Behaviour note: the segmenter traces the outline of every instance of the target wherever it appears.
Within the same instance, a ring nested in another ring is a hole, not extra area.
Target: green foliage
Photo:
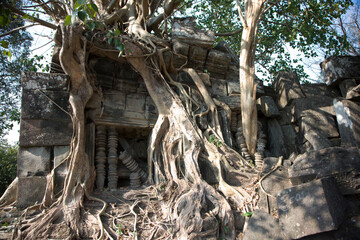
[[[348,39],[343,35],[337,33],[333,28],[334,20],[344,14],[352,4],[352,0],[319,0],[297,1],[284,1],[270,0],[268,4],[275,4],[263,15],[259,24],[258,37],[258,43],[256,51],[256,61],[259,67],[257,71],[267,76],[267,81],[271,81],[278,71],[289,70],[296,72],[302,80],[307,77],[302,66],[298,63],[304,60],[297,56],[291,56],[291,48],[297,49],[307,58],[313,58],[319,55],[317,50],[321,48],[325,51],[325,56],[344,54],[349,47]],[[196,16],[198,25],[214,31],[217,33],[232,32],[243,28],[235,5],[235,1],[231,0],[195,1],[188,0],[182,9],[182,13]],[[218,37],[217,41],[225,41],[238,53],[240,52],[241,40],[241,30],[239,33],[232,36],[222,37]],[[185,10],[192,5],[192,9]]]
[[[243,216],[247,217],[251,217],[253,214],[253,212],[246,212]]]
[[[91,0],[79,0],[74,3],[74,11],[73,9],[72,15],[67,15],[64,20],[64,25],[67,26],[71,24],[75,23],[77,17],[79,19],[86,24],[87,23],[88,28],[93,31],[97,25],[99,25],[102,23],[99,21],[97,21],[97,14],[99,13],[97,5]]]
[[[5,140],[1,140],[0,143],[0,195],[4,194],[3,193],[13,180],[16,176],[16,164],[18,146],[11,146],[7,144]]]
[[[209,141],[211,143],[212,143],[218,147],[221,147],[222,145],[222,141],[219,139],[213,134],[211,136],[210,134]]]
[[[5,36],[0,39],[1,46],[0,47],[1,54],[0,55],[0,103],[1,101],[0,110],[0,137],[1,139],[9,128],[10,130],[13,121],[19,121],[20,115],[19,111],[20,101],[20,76],[22,71],[27,71],[32,70],[37,59],[29,60],[31,42],[32,38],[25,30],[20,30],[12,33],[12,34]],[[0,35],[1,35],[24,25],[24,20],[11,14],[11,12],[5,9],[1,9],[0,22]],[[18,1],[14,5],[18,6],[22,3]]]

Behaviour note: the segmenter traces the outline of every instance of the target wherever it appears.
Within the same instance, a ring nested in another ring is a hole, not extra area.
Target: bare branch
[[[162,20],[171,15],[175,9],[179,6],[182,1],[183,0],[169,0],[168,2],[164,4],[164,13],[158,15],[148,20],[147,29],[150,30],[154,29],[155,28],[160,24]]]
[[[248,27],[246,20],[245,20],[242,12],[241,7],[239,0],[236,0],[236,3],[239,15],[242,23],[245,28],[249,28]]]
[[[232,36],[240,33],[243,29],[242,28],[235,30],[236,31],[221,33],[215,33],[215,36]]]
[[[46,27],[56,30],[57,28],[57,26],[53,24],[40,19],[35,17],[31,17],[31,19],[25,19],[33,22],[34,22]],[[8,4],[4,3],[2,6],[12,11],[16,14],[21,16],[25,16],[26,14],[26,13]]]
[[[12,30],[5,33],[1,35],[0,34],[0,38],[4,37],[13,33],[14,32],[18,31],[22,29],[25,29],[29,27],[40,25],[41,24],[30,24],[32,25],[23,26],[13,29]]]

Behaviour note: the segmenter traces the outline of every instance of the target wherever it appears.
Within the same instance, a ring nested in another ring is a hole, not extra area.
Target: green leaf
[[[87,14],[86,11],[79,11],[78,14],[77,14],[80,20],[85,21],[86,19]]]
[[[114,38],[114,43],[115,47],[118,47],[120,44],[120,39],[116,38]]]
[[[108,42],[109,46],[111,44],[112,40],[112,38],[109,38],[107,42]]]
[[[115,29],[114,34],[115,32],[115,36],[119,36],[121,33],[119,29]]]
[[[119,43],[121,44],[116,47],[119,51],[118,59],[119,58],[123,55],[124,50],[124,46],[123,43]]]
[[[89,22],[88,25],[89,28],[92,32],[94,30],[96,26],[95,22]]]
[[[9,20],[9,18],[7,17],[8,16],[2,15],[0,17],[0,26],[4,26],[8,24]]]
[[[97,13],[99,13],[97,5],[95,4],[94,4],[91,0],[90,5],[92,9],[93,10]]]
[[[253,214],[253,212],[248,212],[243,215],[246,217],[251,217]]]
[[[79,5],[83,5],[86,1],[87,0],[79,0],[77,1]]]
[[[71,24],[72,20],[72,16],[71,15],[67,15],[65,18],[64,23],[65,26],[67,26]]]
[[[9,44],[9,42],[4,40],[2,41],[0,41],[1,45],[1,47],[6,48],[8,48]]]

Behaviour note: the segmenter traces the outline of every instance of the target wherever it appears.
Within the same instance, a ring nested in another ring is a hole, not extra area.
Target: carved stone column
[[[118,134],[116,128],[112,126],[108,128],[108,179],[108,185],[111,191],[112,190],[116,190],[117,188],[118,175],[117,172],[117,162],[118,160],[117,156],[118,138]]]
[[[136,161],[132,158],[130,154],[125,150],[119,156],[119,158],[129,170],[133,173],[137,173],[140,178],[141,178],[142,182],[145,182],[147,178],[147,176],[146,172],[141,169]],[[130,183],[132,186],[131,181],[132,179],[130,177]]]
[[[96,126],[96,153],[95,157],[96,169],[96,185],[99,190],[103,190],[104,187],[106,170],[105,171],[106,153],[106,127],[102,125],[98,125],[100,126]]]

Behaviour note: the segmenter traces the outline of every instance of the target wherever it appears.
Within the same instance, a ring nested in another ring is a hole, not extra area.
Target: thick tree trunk
[[[256,38],[257,28],[263,6],[264,0],[247,0],[245,3],[245,11],[244,26],[241,40],[240,63],[239,69],[240,73],[241,104],[242,122],[242,126],[244,135],[249,152],[252,156],[255,153],[257,141],[257,120],[256,97],[255,68],[254,62],[256,45]]]

